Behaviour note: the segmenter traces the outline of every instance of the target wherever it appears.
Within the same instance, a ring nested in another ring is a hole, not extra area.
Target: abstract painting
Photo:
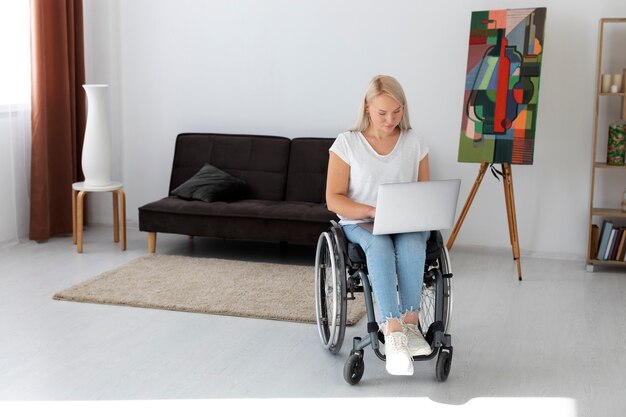
[[[543,49],[546,8],[473,11],[471,18],[468,58],[458,162],[484,162],[493,163],[532,164],[533,160],[541,67]]]

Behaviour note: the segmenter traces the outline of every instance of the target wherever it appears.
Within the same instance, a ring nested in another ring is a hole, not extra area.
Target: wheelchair
[[[372,289],[367,273],[367,267],[365,254],[360,246],[347,240],[340,225],[331,220],[331,227],[320,235],[317,243],[315,265],[315,296],[317,325],[322,345],[333,354],[337,354],[342,346],[345,334],[347,314],[347,302],[355,299],[355,293],[363,293],[367,318],[367,336],[354,338],[351,351],[343,370],[344,379],[351,385],[358,384],[364,373],[364,349],[370,345],[378,358],[384,361],[386,356],[380,351],[380,343],[384,344],[384,338],[376,320]],[[426,340],[433,347],[430,355],[413,357],[414,361],[430,360],[437,356],[435,375],[438,381],[445,381],[449,375],[453,352],[451,341],[451,335],[447,333],[452,305],[451,279],[452,275],[448,252],[440,231],[432,231],[427,242],[426,258],[421,303],[419,326]]]

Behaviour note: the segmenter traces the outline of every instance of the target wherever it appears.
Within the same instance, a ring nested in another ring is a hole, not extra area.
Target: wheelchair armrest
[[[430,232],[430,236],[427,241],[426,254],[427,261],[431,261],[439,258],[442,249],[444,245],[442,236],[439,230],[434,230]]]
[[[343,232],[342,228],[335,220],[331,220],[331,231],[336,238],[341,248],[346,248],[347,246],[347,240]]]
[[[365,255],[361,247],[357,244],[350,243],[345,236],[343,229],[335,220],[331,220],[331,226],[330,231],[334,236],[340,249],[342,252],[345,265],[349,267],[353,267],[358,264],[365,264]]]

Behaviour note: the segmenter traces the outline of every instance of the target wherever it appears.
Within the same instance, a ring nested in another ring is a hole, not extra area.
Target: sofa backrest
[[[274,136],[191,133],[184,133],[177,136],[169,191],[170,192],[195,174],[204,164],[208,163],[245,181],[247,185],[247,194],[244,198],[279,201],[284,199],[285,192],[291,139]]]
[[[335,138],[294,138],[291,143],[285,200],[290,201],[302,201],[316,203],[324,203],[329,153],[328,151]]]

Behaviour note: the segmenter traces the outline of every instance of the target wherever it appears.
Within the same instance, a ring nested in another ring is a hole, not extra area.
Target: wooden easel
[[[510,239],[513,254],[513,258],[517,263],[518,276],[520,281],[522,280],[521,266],[517,226],[514,199],[512,176],[510,163],[502,163],[502,169],[504,190]],[[449,239],[447,243],[447,249],[450,251],[471,204],[482,181],[489,164],[483,161],[480,166],[479,173],[476,179],[466,202]]]

